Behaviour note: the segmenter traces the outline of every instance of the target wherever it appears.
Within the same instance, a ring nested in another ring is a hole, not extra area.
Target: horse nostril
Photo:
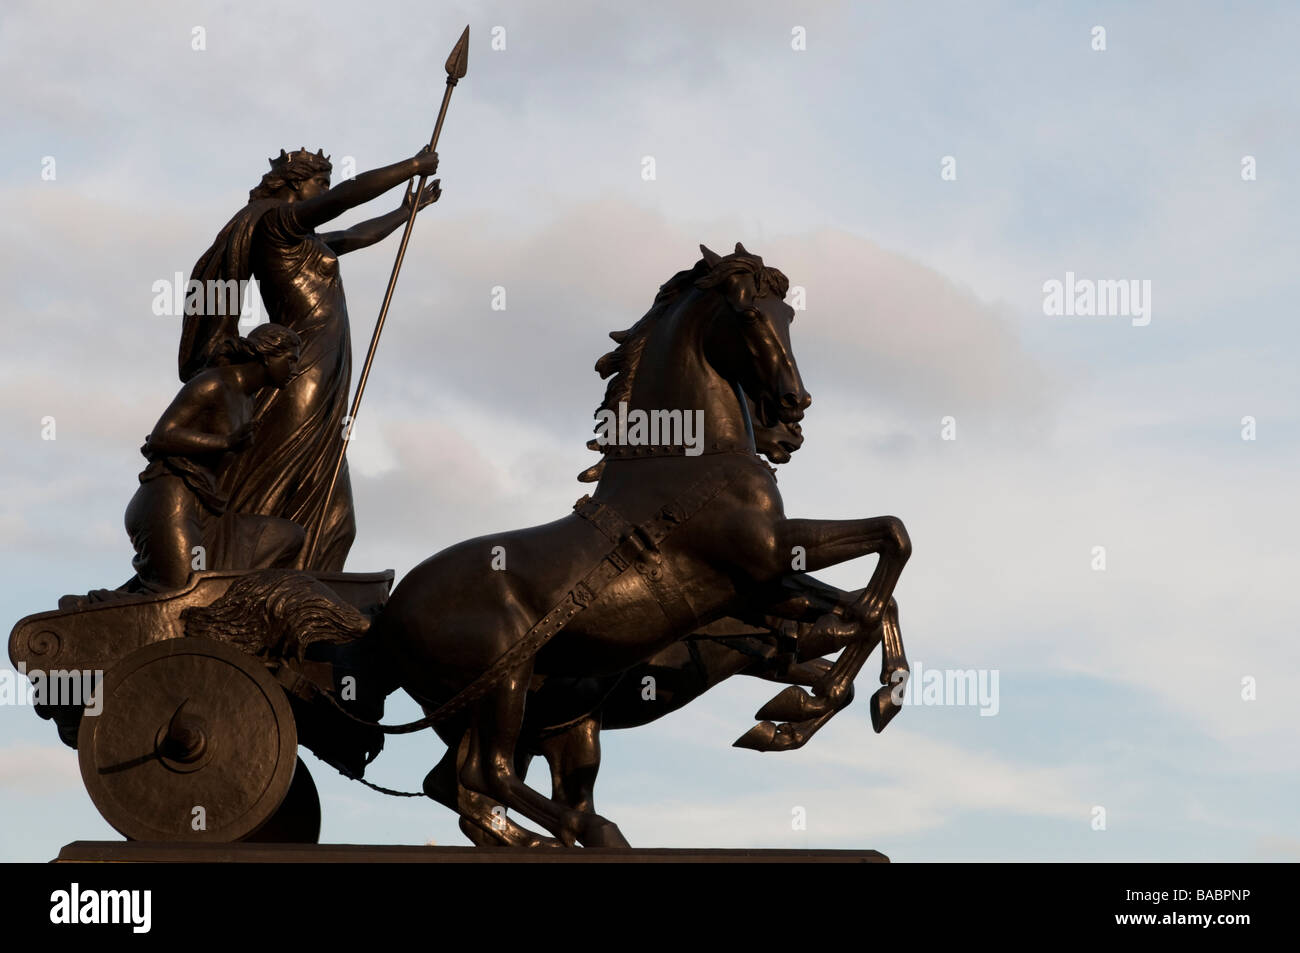
[[[812,401],[811,395],[805,392],[798,395],[791,393],[784,394],[781,399],[781,403],[784,408],[794,410],[804,410],[808,408]]]

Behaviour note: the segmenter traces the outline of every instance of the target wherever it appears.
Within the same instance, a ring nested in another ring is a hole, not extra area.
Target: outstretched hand
[[[422,209],[436,202],[441,196],[440,180],[436,180],[425,186],[420,195],[418,208]],[[412,181],[407,187],[402,203],[402,210],[409,215],[412,209],[415,187]]]

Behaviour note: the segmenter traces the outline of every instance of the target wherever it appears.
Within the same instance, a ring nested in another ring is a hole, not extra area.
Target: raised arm
[[[346,211],[367,202],[418,175],[430,175],[437,171],[438,154],[425,148],[415,156],[359,175],[334,187],[315,197],[292,203],[292,214],[302,228],[310,230],[335,218]]]
[[[348,229],[321,234],[320,237],[337,256],[375,244],[385,238],[410,218],[414,190],[409,186],[400,206],[393,211],[360,223]],[[419,208],[423,209],[441,197],[440,180],[435,181],[426,187],[421,195]]]

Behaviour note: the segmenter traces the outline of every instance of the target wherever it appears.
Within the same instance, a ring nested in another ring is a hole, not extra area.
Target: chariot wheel
[[[307,765],[298,756],[291,785],[286,796],[270,819],[255,832],[243,839],[250,842],[271,843],[318,843],[321,823],[321,808],[318,791]]]
[[[297,734],[291,708],[283,690],[256,658],[217,641],[199,638],[176,638],[150,644],[131,653],[107,671],[96,697],[84,716],[78,734],[79,767],[89,795],[104,818],[128,839],[143,841],[226,842],[248,838],[274,815],[290,790],[297,759]]]

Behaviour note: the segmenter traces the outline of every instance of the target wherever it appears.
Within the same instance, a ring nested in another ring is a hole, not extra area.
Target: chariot
[[[295,632],[285,638],[211,638],[190,610],[220,606],[240,584],[265,586],[290,581],[312,589],[322,605],[332,602],[368,622],[386,602],[394,577],[392,570],[372,573],[196,572],[185,588],[158,594],[117,595],[109,601],[65,599],[66,607],[25,617],[14,626],[9,643],[10,659],[30,677],[40,672],[44,685],[91,684],[94,693],[79,698],[39,691],[35,699],[38,714],[54,723],[63,742],[78,750],[81,775],[91,799],[108,823],[130,840],[224,842],[244,840],[315,842],[319,834],[320,808],[315,785],[298,752],[299,743],[349,777],[359,778],[383,746],[383,733],[364,722],[379,719],[389,687],[363,622],[314,642]]]

